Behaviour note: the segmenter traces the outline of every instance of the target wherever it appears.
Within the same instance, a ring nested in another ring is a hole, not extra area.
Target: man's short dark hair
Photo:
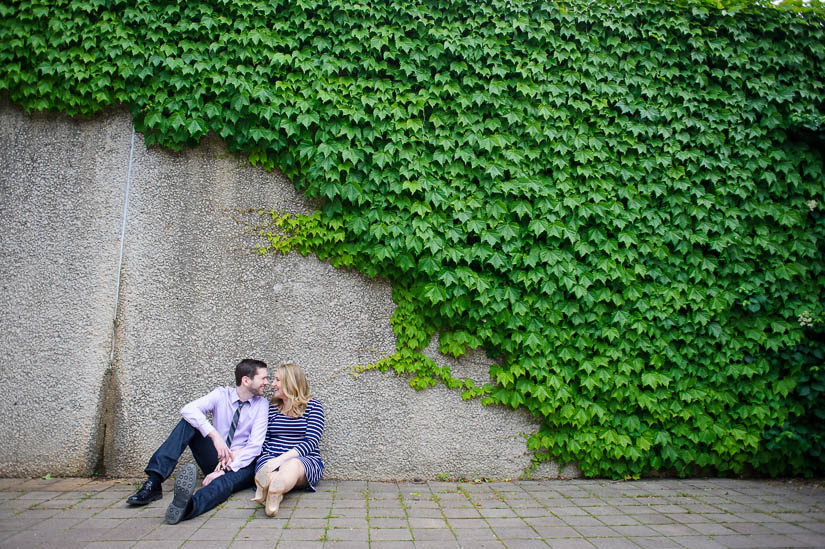
[[[267,364],[263,361],[252,359],[244,359],[238,363],[235,368],[235,374],[236,386],[241,386],[243,376],[251,379],[255,376],[259,368],[267,369]]]

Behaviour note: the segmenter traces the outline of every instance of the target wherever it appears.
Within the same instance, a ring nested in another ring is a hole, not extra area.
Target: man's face
[[[254,377],[252,378],[245,378],[250,381],[247,386],[250,392],[254,395],[259,396],[263,396],[268,383],[268,374],[266,368],[258,368]]]

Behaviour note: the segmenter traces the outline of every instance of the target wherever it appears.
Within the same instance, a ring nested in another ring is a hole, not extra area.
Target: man
[[[188,445],[198,465],[204,473],[203,488],[196,492],[197,471],[194,465],[188,464],[179,471],[174,484],[174,497],[166,512],[166,520],[170,525],[192,518],[209,510],[223,502],[234,492],[253,485],[256,458],[260,453],[267,429],[268,403],[263,396],[267,383],[267,365],[260,360],[244,359],[235,366],[235,387],[218,387],[208,394],[184,406],[180,411],[183,417],[166,440],[150,459],[145,471],[148,478],[139,490],[127,499],[127,504],[140,506],[162,498],[162,482],[171,476],[183,451]],[[212,413],[214,425],[207,418],[206,413]]]

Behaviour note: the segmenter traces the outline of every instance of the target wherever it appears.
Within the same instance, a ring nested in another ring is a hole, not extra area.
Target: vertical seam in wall
[[[121,229],[119,259],[118,259],[114,307],[112,323],[110,357],[103,375],[97,418],[97,428],[93,438],[94,463],[90,465],[91,473],[100,475],[105,474],[108,460],[107,446],[114,438],[113,430],[119,404],[120,395],[114,361],[118,329],[119,302],[125,244],[134,151],[135,128],[132,123],[131,139]]]
[[[115,307],[112,319],[112,347],[109,353],[109,361],[103,374],[97,413],[97,428],[93,436],[93,463],[88,464],[93,475],[106,475],[106,465],[110,458],[107,454],[108,446],[114,439],[115,422],[120,401],[120,391],[118,385],[118,377],[115,371],[115,350],[117,343],[118,310],[120,306],[120,297],[121,275],[123,268],[123,254],[126,242],[126,221],[129,216],[129,198],[132,186],[132,165],[134,161],[135,149],[135,126],[132,122],[132,138],[129,147],[129,164],[126,174],[126,190],[123,202],[123,217],[120,227],[120,254],[117,264],[117,280],[115,288]]]
[[[135,130],[134,125],[132,125],[130,151],[128,165],[126,186],[121,231],[119,256],[117,272],[116,291],[113,318],[112,335],[111,337],[112,341],[109,362],[110,367],[112,367],[116,344],[116,330],[118,319],[119,298],[121,287],[121,280],[125,242],[128,211],[130,190],[132,174],[134,146]]]

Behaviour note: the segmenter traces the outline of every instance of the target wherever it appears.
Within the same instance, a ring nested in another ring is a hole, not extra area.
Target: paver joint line
[[[471,483],[435,481],[423,482],[322,481],[317,493],[295,492],[286,497],[278,517],[266,517],[261,507],[248,502],[251,492],[236,493],[223,505],[195,519],[172,526],[163,524],[164,512],[172,496],[167,490],[165,498],[138,510],[124,504],[134,487],[128,480],[98,480],[77,478],[44,481],[37,479],[0,479],[0,549],[71,545],[75,547],[328,547],[377,549],[383,547],[467,547],[471,548],[594,547],[720,548],[725,547],[825,547],[825,486],[820,482],[785,482],[720,479],[653,480],[630,482],[592,480]]]

